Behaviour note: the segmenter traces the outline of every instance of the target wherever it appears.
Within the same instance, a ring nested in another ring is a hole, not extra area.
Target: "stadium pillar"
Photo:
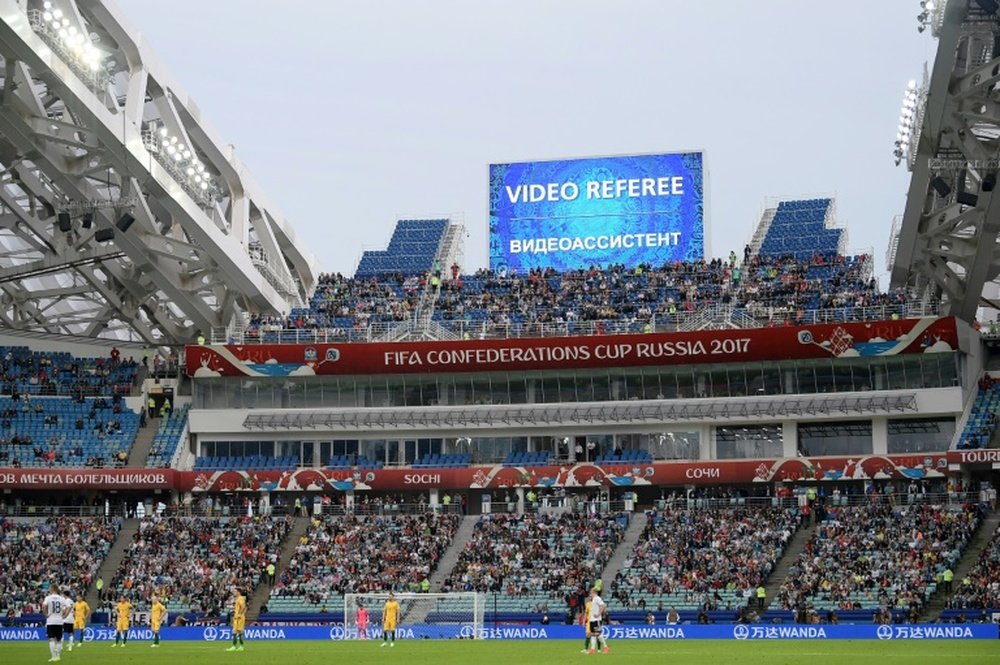
[[[517,515],[520,516],[524,514],[525,510],[525,493],[524,488],[518,488],[515,489],[517,500]]]
[[[888,418],[885,416],[874,416],[872,422],[872,439],[873,447],[872,454],[879,455],[888,454]]]
[[[795,421],[782,421],[782,453],[783,457],[789,457],[793,458],[797,456],[798,446],[797,426]]]
[[[699,459],[704,460],[708,460],[717,459],[716,433],[716,428],[708,425],[702,425],[697,428],[699,439]]]
[[[349,514],[353,514],[354,510],[355,502],[355,495],[354,490],[346,490],[345,493],[345,511]]]
[[[437,512],[439,504],[439,492],[438,488],[431,488],[429,491],[429,497],[428,501],[432,512]]]

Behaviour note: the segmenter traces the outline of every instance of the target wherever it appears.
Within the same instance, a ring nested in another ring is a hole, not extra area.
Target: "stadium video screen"
[[[629,267],[644,263],[657,264],[704,258],[704,209],[703,156],[701,152],[492,164],[489,173],[490,225],[489,246],[490,266],[492,270],[525,272],[534,268],[551,267],[559,271],[621,263]]]

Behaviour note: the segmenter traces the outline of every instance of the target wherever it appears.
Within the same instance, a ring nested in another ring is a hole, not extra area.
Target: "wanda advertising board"
[[[199,379],[226,377],[303,377],[321,375],[344,375],[556,370],[616,367],[730,363],[753,361],[890,356],[902,354],[949,352],[959,348],[955,318],[927,318],[751,329],[577,337],[531,338],[488,340],[322,344],[274,344],[189,346],[186,351],[186,369],[189,376]]]

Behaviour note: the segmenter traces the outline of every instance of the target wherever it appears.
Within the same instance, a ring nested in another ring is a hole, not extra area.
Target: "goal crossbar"
[[[450,593],[397,593],[393,595],[400,606],[397,625],[445,625],[458,626],[461,635],[471,637],[482,635],[484,625],[485,601],[483,594],[472,592]],[[363,639],[381,636],[383,621],[383,611],[390,593],[347,593],[344,598],[344,618],[345,636]],[[359,611],[363,608],[367,610],[367,625],[359,625]]]

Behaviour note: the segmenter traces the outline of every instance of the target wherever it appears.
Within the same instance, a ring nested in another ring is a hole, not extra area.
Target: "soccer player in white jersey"
[[[59,592],[57,586],[53,584],[49,589],[49,593],[44,599],[42,603],[43,612],[46,619],[46,633],[48,638],[51,657],[48,662],[58,662],[61,655],[63,626],[73,606]]]
[[[606,604],[600,596],[596,588],[591,589],[590,606],[590,613],[588,617],[590,638],[590,645],[589,654],[594,654],[599,643],[604,654],[609,653],[609,648],[601,628],[602,622],[606,614]]]
[[[67,607],[70,607],[70,612],[66,616],[64,620],[62,636],[62,644],[67,647],[67,651],[71,652],[73,650],[74,642],[73,619],[72,608],[73,610],[74,602],[68,595],[63,595],[63,599]]]

